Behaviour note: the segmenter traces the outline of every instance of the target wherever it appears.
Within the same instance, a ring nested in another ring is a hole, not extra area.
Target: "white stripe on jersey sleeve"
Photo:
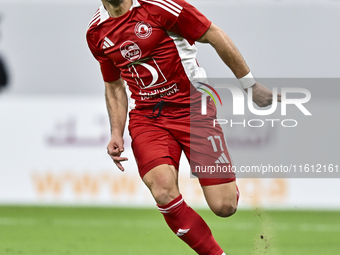
[[[164,5],[160,3],[150,1],[146,0],[141,0],[141,1],[156,5],[167,11],[177,17],[179,16],[179,13],[178,13],[174,11],[173,11]]]
[[[159,3],[164,5],[167,6],[173,10],[177,13],[180,14],[182,9],[184,8],[178,8],[165,1],[161,0],[151,0],[155,2],[159,2]]]
[[[100,13],[100,23],[99,21],[98,25],[102,23],[108,19],[110,18],[108,17],[110,17],[108,12],[106,10],[102,4],[99,9]]]
[[[88,29],[95,23],[99,20],[100,20],[100,16],[99,16],[88,25]]]
[[[183,9],[183,7],[171,0],[164,0],[172,4],[176,7],[181,10]]]
[[[100,14],[99,9],[92,18],[90,22],[88,23],[92,23],[93,20],[97,18],[98,18],[98,17]]]

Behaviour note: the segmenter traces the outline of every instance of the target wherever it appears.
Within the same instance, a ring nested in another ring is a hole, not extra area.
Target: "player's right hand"
[[[114,162],[121,171],[124,171],[124,167],[122,166],[121,162],[126,161],[129,159],[125,157],[121,157],[121,154],[124,150],[124,142],[123,137],[119,136],[112,136],[110,141],[107,146],[107,152],[110,156]]]
[[[270,90],[266,87],[256,82],[251,88],[252,88],[252,94],[253,102],[257,104],[260,107],[265,107],[272,104],[273,100],[273,94],[271,90]],[[281,102],[281,95],[279,92],[277,95],[277,101],[280,102]],[[247,88],[246,91],[247,92],[248,92]]]

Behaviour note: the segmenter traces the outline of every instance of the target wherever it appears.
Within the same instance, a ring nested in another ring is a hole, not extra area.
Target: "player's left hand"
[[[251,88],[252,88],[252,96],[253,102],[254,102],[260,107],[265,107],[272,104],[273,98],[273,92],[264,86],[256,82]],[[278,102],[281,102],[281,95],[282,94],[278,93],[277,98]],[[248,92],[248,88],[244,91]]]

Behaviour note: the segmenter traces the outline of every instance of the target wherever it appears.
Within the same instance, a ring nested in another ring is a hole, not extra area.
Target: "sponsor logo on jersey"
[[[225,163],[230,163],[224,152],[223,152],[216,162],[215,161],[216,164]],[[221,147],[222,149],[224,148],[222,147]]]
[[[111,47],[115,45],[114,44],[109,38],[105,37],[103,44],[103,49],[106,49]]]
[[[141,95],[141,100],[146,100],[150,99],[161,98],[165,96],[176,94],[179,90],[176,83],[175,84],[161,88],[152,90],[153,91],[140,91],[139,95]]]
[[[135,33],[139,38],[144,39],[149,38],[152,33],[152,28],[150,24],[142,21],[140,22],[138,22],[135,27]]]
[[[137,44],[131,41],[126,41],[120,46],[120,50],[123,57],[131,62],[134,62],[140,59],[142,55],[142,51],[141,50]]]

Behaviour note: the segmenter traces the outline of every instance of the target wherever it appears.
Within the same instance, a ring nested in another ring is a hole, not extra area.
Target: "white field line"
[[[151,220],[135,221],[134,219],[128,220],[114,219],[110,220],[92,219],[87,220],[79,219],[45,219],[39,220],[32,218],[11,218],[8,217],[4,218],[0,218],[0,226],[35,226],[40,225],[63,226],[75,226],[108,227],[117,226],[129,228],[143,227],[150,228],[159,228],[159,221]],[[278,224],[273,224],[273,229],[277,231],[287,231],[316,232],[335,232],[340,233],[340,224],[319,224],[305,223],[295,224],[289,223],[285,224],[282,223]],[[226,220],[224,224],[218,223],[210,223],[211,228],[215,229],[238,230],[249,230],[261,227],[259,225],[253,222],[227,222]]]

